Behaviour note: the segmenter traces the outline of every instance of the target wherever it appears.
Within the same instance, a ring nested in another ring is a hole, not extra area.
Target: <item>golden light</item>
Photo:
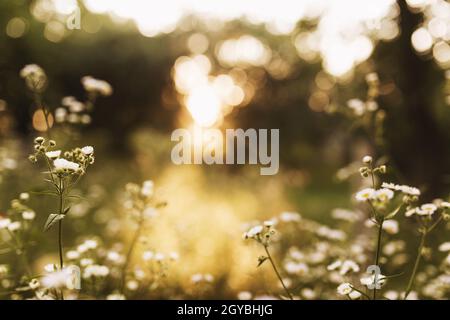
[[[415,30],[411,37],[411,42],[415,50],[419,53],[424,53],[430,50],[433,44],[433,39],[427,29],[423,28],[418,28],[420,29]]]
[[[220,62],[226,66],[261,66],[269,62],[271,57],[271,50],[258,39],[249,35],[244,35],[236,39],[230,39],[225,41],[219,45],[217,55]]]
[[[6,27],[6,33],[9,37],[14,38],[19,38],[23,36],[25,34],[27,25],[25,21],[21,18],[17,17],[10,19]]]
[[[212,86],[208,84],[195,88],[187,97],[185,101],[187,109],[188,109],[196,123],[202,126],[208,127],[214,125],[219,119],[221,115],[221,100]]]
[[[236,84],[231,76],[225,74],[221,74],[214,76],[210,74],[211,68],[211,62],[206,56],[202,55],[189,56],[191,57],[183,56],[176,60],[173,70],[173,76],[176,88],[179,93],[183,95],[182,102],[186,107],[196,124],[203,127],[209,127],[218,123],[226,113],[230,111],[229,107],[235,107],[242,103],[245,97],[244,91],[240,86]]]

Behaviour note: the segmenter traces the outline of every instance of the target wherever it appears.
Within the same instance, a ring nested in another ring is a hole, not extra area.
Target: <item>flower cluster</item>
[[[88,166],[93,164],[95,160],[93,147],[89,146],[86,146],[82,148],[76,148],[70,151],[63,152],[60,150],[54,150],[56,143],[54,140],[47,140],[42,137],[35,138],[35,146],[34,144],[35,153],[29,156],[30,161],[36,162],[39,157],[43,157],[48,165],[51,175],[55,175],[62,178],[73,175],[84,175]]]
[[[105,81],[93,78],[94,77],[88,76],[84,76],[81,81],[84,88],[87,92],[91,94],[96,95],[108,96],[112,94],[112,88],[110,84]]]

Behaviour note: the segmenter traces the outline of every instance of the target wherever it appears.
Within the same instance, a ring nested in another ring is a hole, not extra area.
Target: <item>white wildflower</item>
[[[28,210],[27,210],[22,213],[22,218],[25,220],[32,220],[34,219],[36,215],[34,211]]]
[[[418,196],[421,194],[419,189],[405,185],[398,185],[396,184],[383,182],[382,185],[383,188],[392,189],[390,190],[400,191],[406,194],[414,196]]]
[[[55,159],[59,158],[61,154],[61,150],[57,150],[53,151],[49,151],[44,154],[50,159]]]
[[[252,298],[252,293],[251,293],[248,291],[242,291],[238,293],[237,298],[240,300],[251,300]]]
[[[74,250],[71,250],[66,253],[66,255],[67,259],[71,260],[75,260],[79,258],[80,257],[80,253],[78,251]]]
[[[11,222],[7,227],[9,231],[13,232],[19,230],[22,226],[21,222],[17,221],[13,222]]]
[[[416,209],[416,213],[419,215],[425,216],[429,216],[431,215],[438,209],[436,205],[435,204],[427,203],[428,204],[423,204],[421,207]]]
[[[367,201],[373,199],[375,196],[375,190],[372,188],[367,188],[358,192],[355,196],[356,200],[360,202],[361,202]]]
[[[146,180],[148,181],[144,181],[141,190],[141,194],[146,197],[149,197],[153,195],[154,187],[154,182],[150,180]]]
[[[259,225],[250,229],[245,235],[246,238],[254,238],[261,234],[263,230],[263,226]]]
[[[126,299],[125,296],[119,293],[111,293],[113,294],[109,294],[106,298],[106,300],[124,300]]]
[[[392,190],[385,188],[381,188],[383,189],[376,190],[375,194],[375,198],[379,201],[384,202],[386,202],[392,199],[394,195],[394,193]]]
[[[96,79],[90,76],[86,76],[81,79],[82,84],[87,92],[98,93],[104,96],[108,96],[112,94],[112,88],[110,84],[105,81]]]
[[[86,146],[82,148],[81,149],[81,150],[83,154],[88,156],[89,155],[93,154],[94,150],[95,149],[91,146]]]
[[[362,160],[364,162],[362,163],[368,164],[372,163],[373,159],[371,156],[365,155],[367,156],[364,156]]]
[[[399,231],[399,226],[398,221],[394,220],[386,220],[383,222],[383,226],[382,228],[389,234],[397,234]]]
[[[57,159],[53,162],[56,172],[61,172],[70,171],[74,172],[78,170],[80,167],[78,163],[72,162],[62,158],[58,159]]]
[[[298,222],[301,220],[301,216],[299,213],[295,212],[282,212],[279,217],[280,217],[280,220],[284,222]]]
[[[22,192],[19,196],[20,200],[24,201],[28,201],[30,197],[29,193],[24,192],[23,194]]]
[[[11,220],[8,218],[0,218],[0,230],[7,228],[11,223]]]
[[[442,243],[439,247],[439,251],[444,252],[450,251],[450,242],[446,242]]]
[[[353,291],[352,287],[350,283],[341,283],[337,288],[337,293],[340,295],[348,295]]]

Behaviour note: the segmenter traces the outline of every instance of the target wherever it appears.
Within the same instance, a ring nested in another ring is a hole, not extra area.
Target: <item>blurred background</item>
[[[388,180],[420,187],[425,201],[439,197],[447,199],[450,188],[449,156],[450,132],[450,2],[442,0],[345,0],[277,0],[167,0],[160,2],[140,0],[16,0],[0,2],[0,211],[5,211],[20,192],[37,190],[43,186],[38,172],[26,160],[32,151],[32,140],[43,128],[37,119],[33,98],[19,74],[24,65],[36,63],[44,69],[49,79],[43,101],[54,111],[62,107],[62,97],[73,96],[81,101],[86,98],[80,79],[87,75],[109,82],[114,90],[113,95],[98,100],[89,118],[71,117],[54,125],[58,143],[66,147],[93,145],[96,149],[96,162],[80,186],[80,192],[90,200],[76,205],[65,235],[66,246],[73,246],[85,235],[99,236],[105,243],[128,239],[127,225],[121,222],[120,195],[126,183],[153,179],[157,187],[158,197],[168,202],[152,231],[153,246],[162,252],[178,251],[183,267],[175,272],[182,279],[195,272],[211,272],[216,278],[218,295],[227,297],[244,288],[262,286],[254,267],[258,250],[241,244],[243,222],[267,219],[285,211],[299,211],[302,216],[324,223],[331,223],[330,213],[335,207],[352,208],[352,194],[361,182],[358,170],[361,157],[370,154],[389,164]],[[259,176],[259,166],[175,166],[170,159],[170,134],[175,128],[280,128],[280,172],[274,176]],[[52,206],[52,199],[32,197],[31,204],[42,224]],[[43,253],[56,253],[53,238],[44,236],[33,253],[38,268]],[[76,7],[80,10],[80,29],[68,29],[67,22],[73,20]],[[368,74],[379,78],[375,87]],[[413,229],[406,226],[404,232],[411,236]]]

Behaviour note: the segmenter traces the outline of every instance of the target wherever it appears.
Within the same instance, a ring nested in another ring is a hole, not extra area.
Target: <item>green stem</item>
[[[143,218],[141,218],[140,222],[139,220],[138,228],[133,238],[126,256],[126,259],[124,265],[122,269],[121,288],[121,292],[123,292],[125,284],[126,276],[126,274],[129,264],[131,258],[135,247],[140,235],[143,224]]]
[[[37,106],[37,107],[41,109],[44,115],[46,126],[47,130],[46,131],[47,134],[49,139],[51,139],[50,127],[49,118],[50,113],[42,102],[41,96],[39,94],[35,93],[35,102]]]
[[[411,276],[408,282],[408,285],[405,291],[404,300],[406,300],[408,296],[412,289],[416,275],[420,261],[422,253],[423,247],[424,247],[427,234],[427,231],[424,231],[422,234],[419,246],[417,253],[417,257],[416,258]]]
[[[378,237],[376,250],[375,265],[379,267],[379,262],[381,250],[382,229],[383,228],[384,218],[383,216],[378,226]],[[376,300],[376,287],[377,283],[374,283],[373,294],[373,300]],[[376,276],[375,275],[374,282],[377,282]]]
[[[59,220],[58,225],[58,237],[59,257],[60,271],[62,271],[64,267],[64,263],[62,233],[62,220]],[[64,203],[63,192],[64,194],[62,178],[59,178],[59,214],[63,214],[64,210]],[[61,299],[64,300],[63,290],[61,288]]]
[[[284,289],[290,300],[293,300],[293,297],[287,288],[282,279],[282,277],[281,277],[269,251],[267,246],[265,245],[264,244],[264,248],[268,258],[281,284]]]

